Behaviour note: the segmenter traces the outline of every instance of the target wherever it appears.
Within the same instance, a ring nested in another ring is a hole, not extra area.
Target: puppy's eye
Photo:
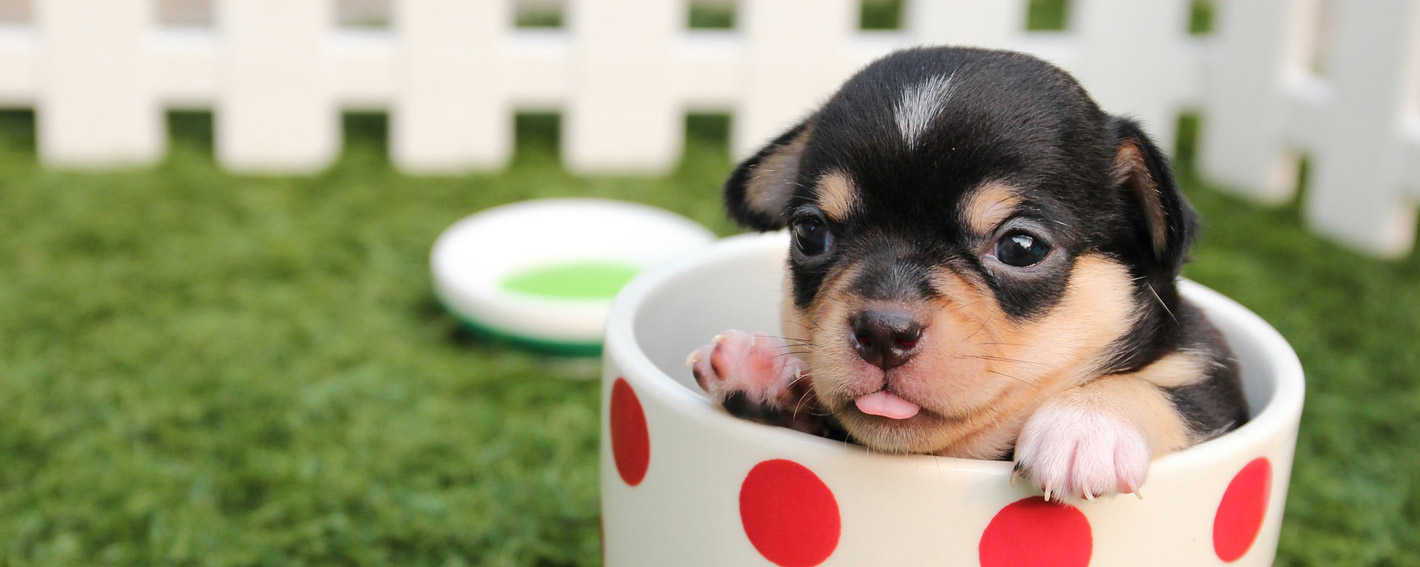
[[[1010,266],[1023,267],[1034,265],[1044,259],[1051,249],[1048,243],[1038,237],[1023,231],[1011,231],[1004,236],[996,243],[995,256],[999,261]]]
[[[792,229],[794,245],[798,252],[805,256],[816,256],[827,252],[832,244],[832,235],[823,220],[815,216],[807,216],[796,219],[793,223]]]

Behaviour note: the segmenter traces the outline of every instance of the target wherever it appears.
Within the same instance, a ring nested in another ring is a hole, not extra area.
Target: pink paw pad
[[[731,330],[716,335],[711,344],[700,347],[691,353],[686,361],[698,383],[716,403],[722,403],[731,395],[742,394],[756,404],[778,407],[791,403],[796,399],[797,384],[804,376],[805,366],[783,339],[762,334]]]

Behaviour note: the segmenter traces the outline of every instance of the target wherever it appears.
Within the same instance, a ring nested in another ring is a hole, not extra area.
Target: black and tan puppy
[[[710,397],[736,415],[854,441],[875,451],[1010,460],[1051,498],[1074,499],[1138,491],[1153,457],[1198,443],[1240,425],[1248,415],[1234,359],[1216,328],[1180,295],[1175,284],[1195,227],[1195,216],[1181,193],[1164,156],[1134,121],[1103,113],[1076,81],[1052,65],[1020,53],[939,47],[898,52],[863,69],[814,114],[737,167],[724,189],[730,215],[751,229],[790,229],[791,242],[781,338],[727,330],[687,360]]]

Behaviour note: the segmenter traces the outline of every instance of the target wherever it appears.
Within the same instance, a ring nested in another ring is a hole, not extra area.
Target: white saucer
[[[436,295],[447,308],[468,325],[488,335],[542,351],[574,355],[600,355],[607,312],[616,290],[636,273],[648,267],[683,256],[710,244],[716,237],[706,228],[674,213],[641,204],[601,199],[544,199],[509,204],[480,212],[458,221],[437,239],[430,258]]]

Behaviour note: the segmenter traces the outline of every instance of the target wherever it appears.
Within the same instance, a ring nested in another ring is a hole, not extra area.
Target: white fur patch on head
[[[931,123],[941,112],[950,98],[955,88],[952,80],[954,75],[948,76],[936,75],[916,85],[909,87],[903,92],[894,109],[896,124],[908,148],[914,148]]]

